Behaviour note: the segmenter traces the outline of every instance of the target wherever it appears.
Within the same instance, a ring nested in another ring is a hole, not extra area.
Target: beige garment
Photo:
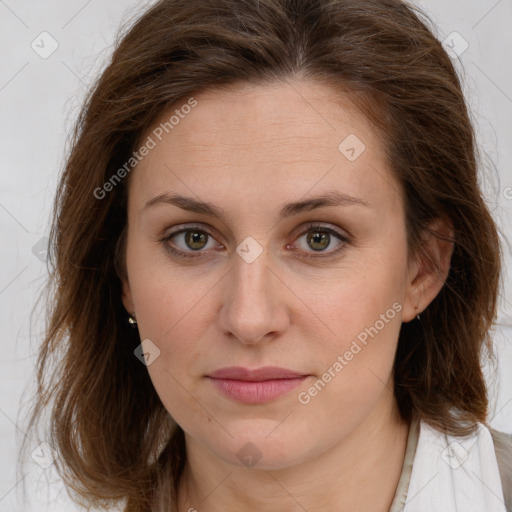
[[[401,512],[405,505],[412,469],[416,449],[419,436],[419,428],[420,424],[418,418],[415,414],[412,419],[408,435],[405,457],[400,478],[391,507],[389,512]]]
[[[488,427],[491,433],[496,453],[505,500],[507,511],[512,512],[512,435],[498,431]]]
[[[388,512],[402,512],[405,506],[415,453],[419,437],[419,431],[420,423],[418,417],[414,414],[410,427],[408,436],[404,461],[400,478],[391,507]],[[505,498],[505,504],[508,511],[512,512],[512,436],[495,430],[488,427],[493,439]]]

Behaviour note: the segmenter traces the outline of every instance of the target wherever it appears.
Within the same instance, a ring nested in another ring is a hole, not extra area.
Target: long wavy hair
[[[77,121],[55,199],[50,237],[47,328],[37,359],[37,395],[29,423],[32,429],[46,410],[51,411],[47,441],[59,452],[56,467],[77,502],[106,507],[124,500],[125,511],[174,510],[177,485],[185,460],[184,434],[162,405],[145,368],[133,354],[141,341],[136,330],[130,329],[121,299],[121,277],[125,274],[124,262],[128,171],[105,192],[104,185],[123,167],[140,145],[142,136],[164,112],[205,90],[217,90],[236,83],[268,84],[278,80],[304,79],[333,86],[342,97],[347,95],[377,129],[393,171],[403,186],[409,255],[422,251],[422,235],[434,218],[449,218],[454,228],[454,249],[450,272],[440,293],[417,321],[402,324],[394,367],[395,395],[404,420],[414,414],[435,427],[456,435],[465,435],[488,418],[488,396],[481,364],[493,355],[490,330],[496,317],[500,278],[501,249],[498,232],[479,187],[479,159],[474,132],[457,72],[427,17],[415,7],[399,0],[160,0],[142,13],[119,37],[111,60],[87,97]]]

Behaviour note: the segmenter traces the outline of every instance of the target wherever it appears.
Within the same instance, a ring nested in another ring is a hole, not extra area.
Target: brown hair
[[[418,9],[399,0],[214,0],[161,0],[146,11],[119,41],[111,60],[85,102],[74,131],[70,152],[57,192],[51,236],[51,265],[49,326],[37,360],[38,398],[30,424],[51,404],[50,442],[61,454],[56,464],[67,485],[88,503],[97,505],[127,498],[126,511],[148,511],[157,504],[169,511],[185,458],[184,435],[161,404],[145,368],[133,354],[141,339],[129,326],[121,298],[124,245],[128,179],[121,180],[98,200],[98,191],[126,163],[148,129],[168,109],[203,91],[240,83],[266,84],[273,81],[300,78],[331,85],[350,97],[380,133],[394,172],[403,186],[410,254],[421,250],[421,236],[435,217],[449,218],[454,228],[454,254],[444,287],[419,320],[401,326],[394,370],[396,396],[402,416],[409,419],[414,411],[425,421],[456,436],[465,434],[487,419],[488,397],[481,365],[484,354],[493,355],[489,332],[496,315],[500,270],[500,248],[497,230],[478,187],[475,138],[458,77],[451,60],[429,27],[429,21]]]

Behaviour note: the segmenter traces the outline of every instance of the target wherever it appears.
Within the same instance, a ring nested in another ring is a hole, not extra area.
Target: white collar
[[[451,436],[435,429],[423,421],[420,421],[420,429],[405,506],[402,512],[507,512],[504,502],[504,498],[499,471],[492,438],[490,432],[483,424],[479,423],[476,432],[468,436],[462,437]]]

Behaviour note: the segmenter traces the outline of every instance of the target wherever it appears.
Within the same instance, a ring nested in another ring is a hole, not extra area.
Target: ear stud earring
[[[137,326],[137,321],[134,315],[135,314],[130,314],[128,318],[128,322],[132,328],[136,328]]]

